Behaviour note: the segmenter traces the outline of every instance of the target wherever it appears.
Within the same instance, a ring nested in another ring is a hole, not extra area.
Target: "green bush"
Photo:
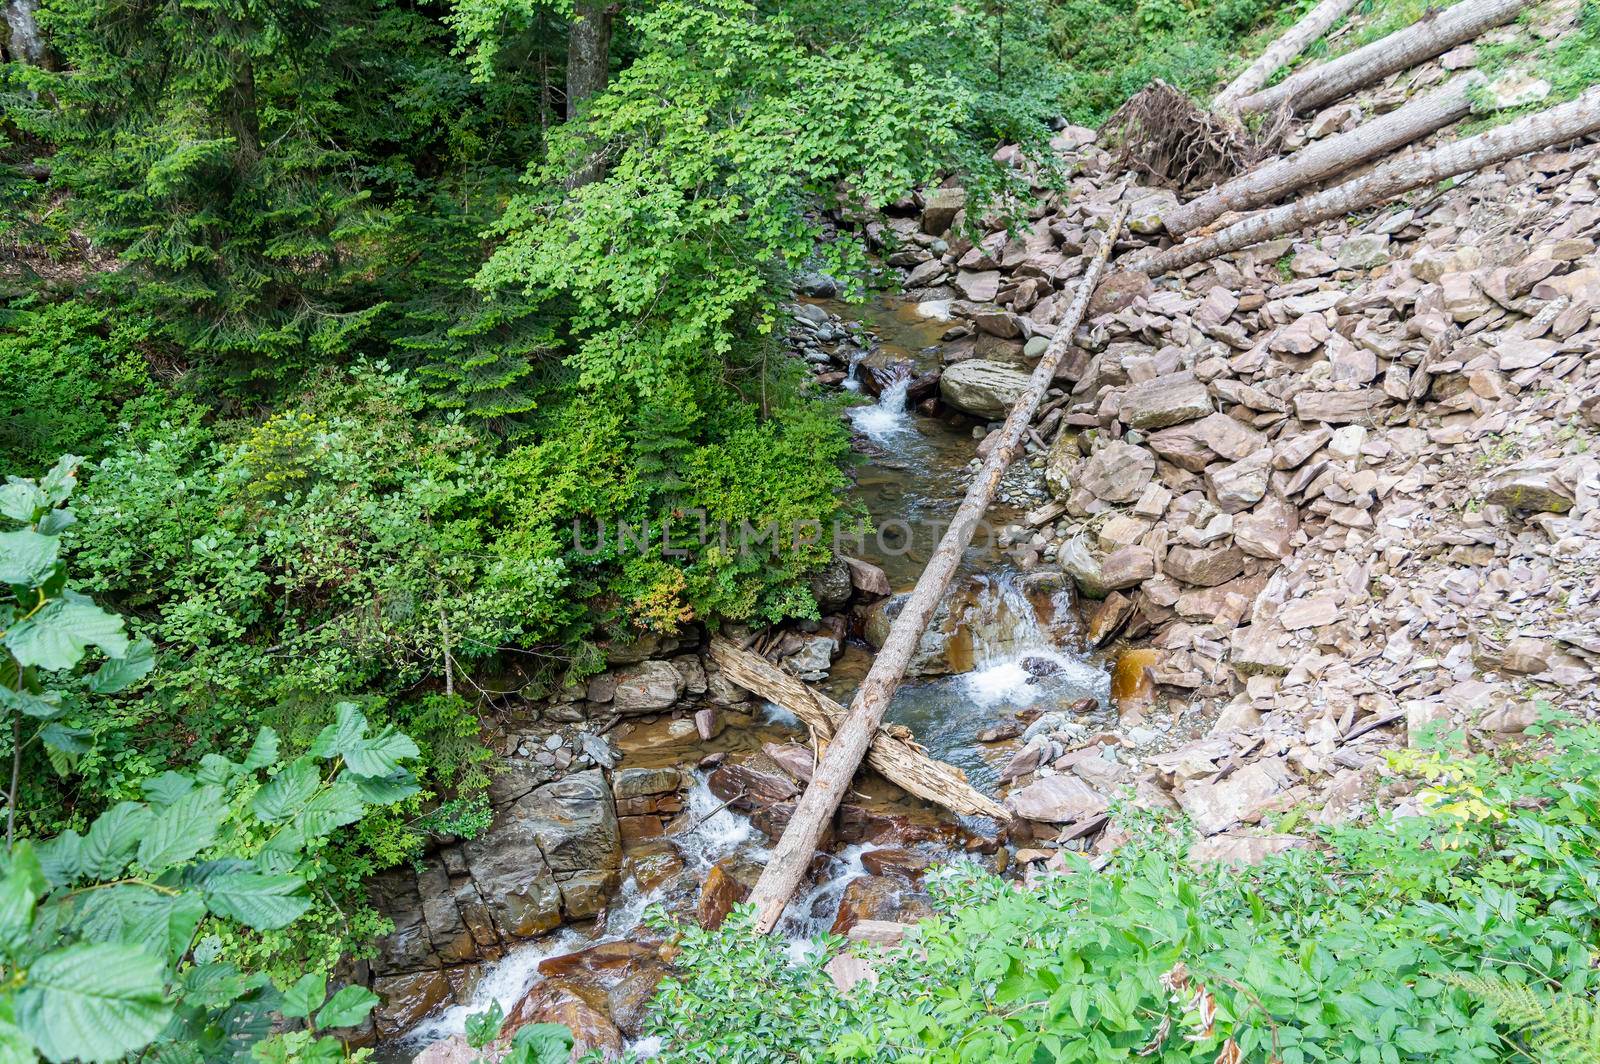
[[[826,953],[791,967],[782,943],[752,932],[750,911],[740,910],[719,931],[684,930],[677,974],[657,994],[651,1026],[670,1046],[664,1060],[1180,1061],[1389,1062],[1588,1060],[1590,1056],[1530,1055],[1533,1046],[1569,1044],[1595,1009],[1600,980],[1600,726],[1567,727],[1504,757],[1402,753],[1394,767],[1418,780],[1424,816],[1325,830],[1317,846],[1270,856],[1257,867],[1193,866],[1185,857],[1191,838],[1182,825],[1147,814],[1132,815],[1130,839],[1099,873],[1080,860],[1031,891],[966,865],[947,868],[930,880],[938,915],[920,925],[909,944],[878,959],[879,981],[841,996],[821,969]],[[1550,1003],[1552,1022],[1530,1030],[1508,993],[1485,994],[1481,975]]]
[[[150,322],[137,316],[113,315],[86,302],[77,300],[17,311],[0,337],[0,469],[19,470],[43,467],[64,453],[96,455],[114,430],[123,404],[149,390],[152,384],[138,346],[149,338]]]
[[[1064,114],[1074,123],[1096,126],[1125,101],[1157,77],[1203,100],[1247,48],[1250,35],[1293,18],[1304,4],[1273,0],[1219,0],[1215,3],[1187,3],[1182,0],[1053,0],[1049,9],[1050,40],[1063,66],[1064,87],[1060,98]]]

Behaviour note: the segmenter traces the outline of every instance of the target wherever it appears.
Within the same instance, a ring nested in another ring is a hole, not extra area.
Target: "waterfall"
[[[962,677],[967,694],[981,706],[1029,698],[1037,689],[1037,681],[1044,677],[1059,678],[1059,682],[1090,691],[1103,698],[1107,680],[1101,668],[1060,646],[1062,633],[1051,630],[1055,616],[1070,616],[1070,598],[1065,591],[1052,593],[1049,607],[1052,617],[1041,617],[1040,610],[1009,570],[975,577],[979,591],[963,621],[971,635],[974,669]]]
[[[909,376],[900,376],[885,388],[874,405],[853,408],[849,413],[856,428],[876,443],[884,443],[910,430],[911,424],[906,409],[907,394],[911,380]]]

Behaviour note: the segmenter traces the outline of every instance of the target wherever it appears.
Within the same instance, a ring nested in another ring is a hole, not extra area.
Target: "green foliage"
[[[1064,114],[1074,123],[1095,126],[1156,77],[1192,95],[1204,98],[1242,54],[1255,50],[1252,35],[1264,30],[1268,36],[1296,17],[1308,3],[1265,0],[1051,0],[1048,24],[1054,49],[1064,63],[1064,87],[1060,99]]]
[[[1484,1003],[1507,1028],[1525,1032],[1529,1048],[1535,1059],[1574,1064],[1600,1059],[1600,1002],[1568,995],[1547,995],[1525,984],[1487,975],[1452,975],[1447,981]]]
[[[147,367],[137,349],[149,336],[150,322],[125,315],[113,316],[85,302],[73,301],[20,311],[12,318],[10,331],[0,332],[0,379],[7,383],[0,391],[0,467],[11,469],[38,468],[64,453],[95,454],[112,431],[123,405],[151,388]]]
[[[827,950],[791,966],[782,943],[752,932],[750,910],[740,908],[719,931],[682,930],[678,974],[658,992],[650,1027],[667,1041],[666,1060],[1158,1061],[1514,1061],[1551,1058],[1580,1045],[1576,1059],[1591,1059],[1599,977],[1594,962],[1600,937],[1600,726],[1573,724],[1504,757],[1406,753],[1395,768],[1418,779],[1424,816],[1325,830],[1319,846],[1272,855],[1256,867],[1190,865],[1186,830],[1153,814],[1130,814],[1131,838],[1100,872],[1079,861],[1030,890],[964,865],[945,869],[930,880],[939,916],[920,925],[907,945],[876,958],[879,981],[840,995],[822,970]]]
[[[39,842],[15,838],[19,797],[15,782],[9,794],[6,845],[0,868],[0,1030],[9,1061],[114,1061],[153,1049],[162,1058],[230,1062],[242,1048],[265,1037],[271,1009],[306,1019],[306,1029],[259,1042],[252,1051],[263,1064],[344,1060],[343,1045],[315,1030],[359,1024],[378,999],[364,988],[346,987],[324,1003],[324,977],[309,974],[279,1003],[266,977],[221,960],[222,935],[281,932],[312,908],[311,885],[322,869],[315,855],[336,831],[360,820],[370,806],[394,804],[418,791],[408,766],[419,748],[391,727],[374,731],[356,705],[343,702],[304,755],[284,763],[277,734],[262,728],[242,762],[207,753],[194,774],[170,770],[141,781],[139,798],[115,802],[80,831],[69,829]],[[68,586],[59,538],[74,522],[66,503],[73,490],[78,459],[68,455],[39,481],[11,477],[0,491],[0,516],[21,527],[0,534],[0,582],[9,590],[0,610],[0,708],[10,720],[14,781],[27,746],[39,741],[64,774],[85,750],[86,730],[61,724],[73,692],[109,697],[140,683],[155,665],[150,641],[128,639],[122,619]],[[92,673],[75,672],[92,648],[105,659]]]

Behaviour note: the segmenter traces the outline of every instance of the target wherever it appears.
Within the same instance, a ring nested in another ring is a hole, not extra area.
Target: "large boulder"
[[[490,831],[463,844],[463,856],[478,896],[482,898],[499,939],[508,942],[537,935],[568,921],[594,916],[603,908],[621,864],[621,839],[612,792],[601,770],[593,768],[535,788],[498,809]]]
[[[614,710],[621,714],[657,712],[671,707],[683,696],[686,684],[683,675],[669,663],[662,661],[644,661],[619,672],[612,702]]]
[[[842,558],[836,557],[810,577],[809,585],[822,613],[828,614],[837,612],[849,602],[853,589],[851,569]]]
[[[536,1023],[551,1023],[565,1025],[575,1038],[571,1060],[580,1059],[590,1052],[598,1052],[604,1059],[613,1060],[621,1056],[623,1045],[621,1034],[604,1010],[604,997],[559,979],[547,979],[536,984],[512,1009],[501,1027],[501,1038],[509,1038],[522,1027]]]
[[[1572,508],[1576,500],[1576,494],[1572,486],[1562,477],[1563,464],[1562,460],[1535,460],[1514,465],[1491,477],[1487,490],[1486,501],[1491,504],[1501,505],[1513,510],[1564,513]]]
[[[998,419],[1007,415],[1011,408],[1029,387],[1029,375],[1006,365],[984,359],[968,359],[945,368],[940,379],[940,393],[945,402],[959,410],[986,419]]]

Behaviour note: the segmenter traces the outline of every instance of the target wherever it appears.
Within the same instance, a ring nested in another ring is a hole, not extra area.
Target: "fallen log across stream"
[[[1032,375],[1027,390],[1017,399],[974,481],[890,630],[770,857],[752,893],[758,930],[769,932],[775,927],[805,874],[825,828],[848,789],[856,771],[880,733],[879,726],[921,639],[1008,467],[1086,311],[1127,217],[1127,206],[1118,206],[1067,310]]]
[[[982,816],[1005,822],[1011,815],[1002,805],[970,786],[962,770],[933,758],[917,745],[880,728],[865,756],[868,766],[913,795],[939,805],[959,815]],[[711,640],[710,654],[729,680],[790,711],[808,726],[822,749],[831,741],[847,708],[756,654],[742,649],[720,636]]]

